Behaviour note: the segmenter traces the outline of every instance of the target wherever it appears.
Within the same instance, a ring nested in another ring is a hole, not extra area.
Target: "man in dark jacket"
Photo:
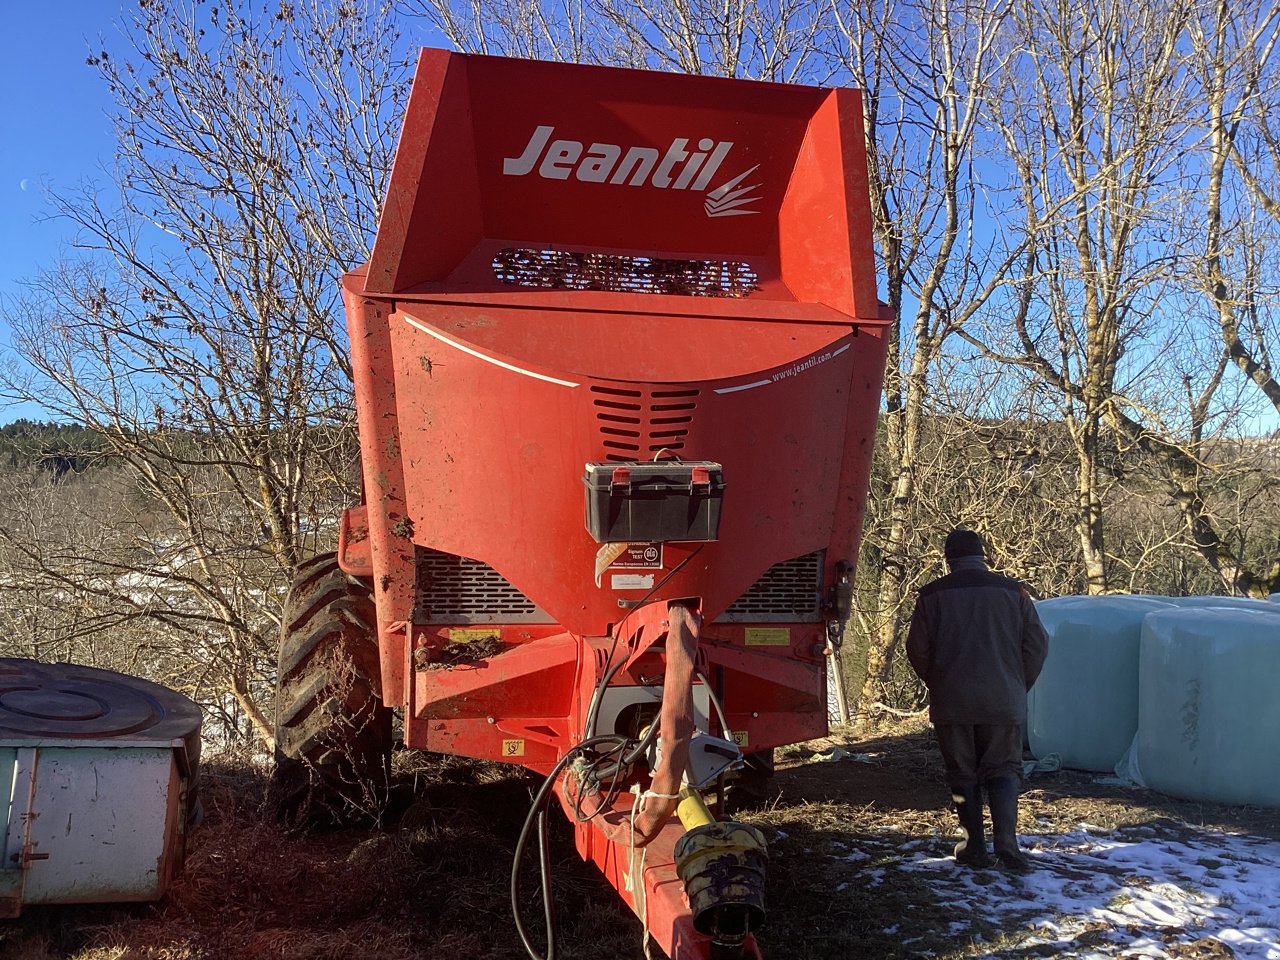
[[[930,691],[930,715],[965,839],[954,848],[957,862],[979,868],[991,865],[985,845],[982,793],[985,784],[991,814],[996,858],[1008,869],[1025,872],[1030,866],[1016,844],[1017,805],[1022,773],[1022,723],[1026,714],[1027,692],[1041,671],[1049,642],[1026,589],[1016,581],[988,570],[981,538],[972,531],[955,529],[946,537],[944,553],[951,572],[921,589],[912,618],[906,646],[911,665]]]

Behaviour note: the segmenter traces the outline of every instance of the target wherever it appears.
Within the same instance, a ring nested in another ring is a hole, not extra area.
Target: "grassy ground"
[[[124,907],[29,908],[20,920],[0,923],[0,956],[8,960],[266,960],[454,960],[524,958],[511,922],[507,891],[512,849],[537,781],[515,768],[406,753],[397,759],[397,773],[408,797],[391,826],[379,832],[352,830],[315,835],[281,829],[265,815],[265,772],[243,763],[209,762],[204,773],[205,822],[192,838],[184,875],[161,904]],[[960,960],[1017,934],[1018,916],[981,917],[960,942],[950,931],[967,904],[947,901],[924,873],[876,871],[908,845],[935,847],[941,856],[955,840],[939,761],[927,730],[906,728],[867,736],[848,734],[780,750],[777,774],[765,802],[738,815],[765,831],[769,843],[768,922],[759,939],[768,960],[812,960],[922,956]],[[1098,785],[1093,776],[1063,771],[1029,781],[1021,808],[1023,832],[1069,831],[1083,823],[1134,830],[1185,823],[1280,838],[1280,812],[1175,801],[1154,793]],[[640,926],[593,869],[577,861],[566,826],[559,826],[553,848],[555,892],[562,925],[562,960],[642,958]],[[843,748],[844,759],[822,760],[834,745]]]

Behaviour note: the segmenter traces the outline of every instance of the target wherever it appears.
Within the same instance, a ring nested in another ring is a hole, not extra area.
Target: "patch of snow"
[[[903,859],[880,856],[877,868],[867,873],[875,887],[893,870],[925,874],[940,903],[966,903],[965,918],[950,923],[950,935],[975,938],[981,931],[972,918],[1006,917],[1026,932],[1019,947],[1039,945],[1073,957],[1173,958],[1186,955],[1184,945],[1210,939],[1226,946],[1237,960],[1280,960],[1280,842],[1253,837],[1229,835],[1187,827],[1176,830],[1147,830],[1133,839],[1088,823],[1069,834],[1024,835],[1019,839],[1035,870],[1019,877],[996,869],[974,871],[957,865],[952,858],[905,841],[897,849]]]

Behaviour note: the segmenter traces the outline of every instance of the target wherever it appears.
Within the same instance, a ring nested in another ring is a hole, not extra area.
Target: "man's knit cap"
[[[956,528],[947,535],[944,547],[944,556],[949,561],[968,556],[986,557],[982,539],[976,532],[964,529]]]

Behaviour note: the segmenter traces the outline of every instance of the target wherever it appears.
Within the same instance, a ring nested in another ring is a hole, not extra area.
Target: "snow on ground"
[[[983,939],[978,919],[997,920],[1007,935],[992,951],[973,956],[1000,957],[1010,950],[1083,958],[1235,958],[1239,960],[1280,960],[1280,841],[1210,832],[1179,824],[1166,823],[1111,832],[1085,824],[1067,834],[1024,835],[1019,839],[1036,869],[1022,877],[998,869],[976,870],[959,867],[950,857],[940,857],[938,839],[906,841],[896,849],[901,857],[865,871],[871,881],[891,882],[892,870],[926,875],[940,902],[955,904],[970,920],[956,920],[951,933],[958,941]],[[910,939],[900,942],[909,951]]]

